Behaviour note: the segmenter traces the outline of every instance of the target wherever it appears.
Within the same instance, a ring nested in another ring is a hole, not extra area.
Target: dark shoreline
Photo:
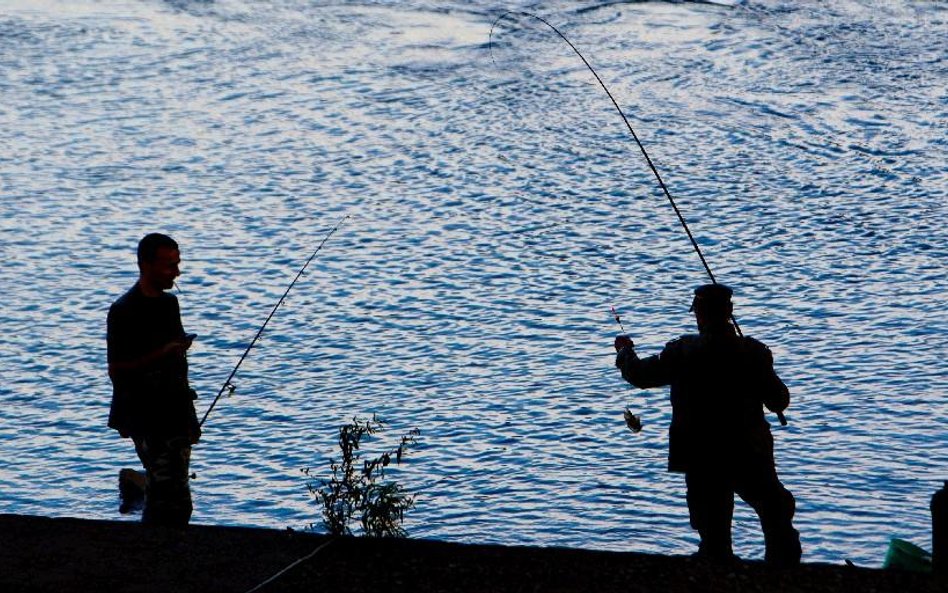
[[[647,591],[684,592],[845,592],[860,593],[947,592],[948,583],[935,581],[930,575],[823,564],[807,564],[790,570],[773,570],[755,561],[722,568],[684,557],[571,549],[460,544],[408,539],[331,538],[313,533],[267,529],[193,525],[182,529],[147,527],[138,523],[0,514],[0,592],[27,593],[105,591],[109,593],[208,592],[246,593],[297,561],[319,551],[258,590],[268,592],[364,591],[473,592],[595,591],[601,593]]]

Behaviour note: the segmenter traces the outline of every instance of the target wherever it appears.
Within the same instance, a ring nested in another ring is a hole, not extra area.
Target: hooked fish
[[[639,416],[632,413],[630,409],[626,407],[623,413],[624,418],[627,426],[632,432],[637,433],[642,430],[642,425],[641,420]]]

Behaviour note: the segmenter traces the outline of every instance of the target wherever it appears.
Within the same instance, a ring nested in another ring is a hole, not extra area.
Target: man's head
[[[169,289],[174,285],[174,279],[180,274],[179,270],[180,256],[177,243],[169,236],[158,233],[152,233],[145,236],[139,243],[137,252],[138,264],[140,272],[140,282],[143,290],[147,293],[154,293]]]
[[[722,284],[707,284],[697,287],[694,291],[694,297],[691,308],[695,315],[699,328],[718,325],[729,322],[732,312],[732,306],[731,297],[733,293],[732,289]]]

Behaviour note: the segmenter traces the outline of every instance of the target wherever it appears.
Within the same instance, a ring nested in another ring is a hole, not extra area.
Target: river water
[[[302,528],[320,520],[300,469],[326,475],[338,425],[355,415],[384,417],[390,428],[365,446],[370,454],[418,426],[420,441],[392,476],[418,497],[404,524],[412,537],[680,554],[694,551],[681,476],[664,472],[669,407],[665,390],[633,391],[613,368],[614,306],[646,355],[694,326],[688,312],[691,288],[705,281],[704,270],[613,105],[569,47],[534,18],[512,15],[490,26],[506,10],[529,10],[551,21],[583,52],[612,91],[681,208],[719,281],[733,285],[741,329],[769,344],[792,396],[788,427],[774,426],[779,472],[797,498],[805,561],[880,565],[891,537],[930,547],[929,498],[948,476],[948,303],[946,205],[948,194],[948,4],[941,2],[792,2],[666,3],[248,0],[6,0],[0,10],[0,288],[0,512],[117,519],[116,471],[138,463],[130,444],[105,427],[111,390],[105,370],[105,318],[109,304],[134,282],[136,241],[148,231],[167,231],[181,244],[183,261],[178,293],[186,329],[199,334],[191,353],[192,379],[203,412],[278,298],[329,228],[349,214],[280,309],[235,379],[237,391],[214,408],[193,458],[194,523]],[[764,544],[751,510],[737,505],[734,549],[747,558],[761,558]],[[633,435],[621,420],[624,405],[642,415],[644,430]]]

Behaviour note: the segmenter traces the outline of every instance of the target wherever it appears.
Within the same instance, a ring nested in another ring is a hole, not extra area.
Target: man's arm
[[[671,383],[671,370],[670,366],[671,354],[670,350],[671,344],[667,345],[661,354],[640,359],[634,349],[634,344],[626,336],[624,340],[617,338],[615,345],[618,351],[615,364],[620,370],[624,379],[633,385],[642,389],[667,385]]]
[[[192,340],[184,336],[182,331],[182,337],[171,341],[153,350],[138,356],[130,356],[129,353],[134,351],[132,344],[134,338],[130,329],[130,324],[121,308],[113,306],[109,312],[107,320],[107,346],[108,374],[113,381],[125,373],[151,369],[160,361],[169,356],[183,356],[191,345]]]
[[[132,372],[152,368],[155,364],[169,356],[182,356],[190,348],[192,341],[186,338],[173,340],[162,346],[137,358],[127,359],[110,359],[108,366],[109,377],[114,379],[116,374],[120,374],[124,372]]]
[[[760,343],[760,350],[761,388],[762,400],[765,406],[771,411],[779,414],[785,410],[789,405],[790,396],[788,388],[779,377],[776,373],[773,367],[773,357],[771,351],[764,345]]]

